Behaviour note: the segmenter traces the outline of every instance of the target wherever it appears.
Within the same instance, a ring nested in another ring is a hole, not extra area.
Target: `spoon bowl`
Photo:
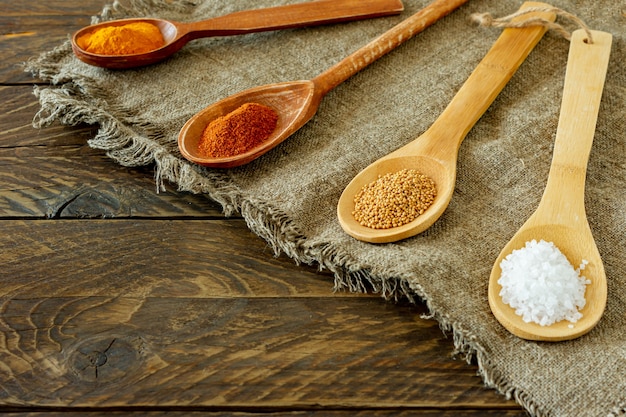
[[[288,5],[241,11],[197,22],[185,23],[153,18],[135,18],[110,21],[85,27],[77,31],[71,38],[73,52],[81,60],[91,65],[112,69],[124,69],[150,65],[163,60],[178,51],[190,41],[198,38],[246,34],[249,33],[335,23],[400,14],[404,8],[401,0],[318,0]],[[158,27],[166,43],[162,47],[145,53],[124,55],[104,55],[92,53],[86,50],[80,39],[85,34],[107,27],[120,26],[135,22],[148,22]]]
[[[412,236],[429,228],[445,210],[451,199],[455,181],[455,167],[446,161],[427,155],[421,155],[406,153],[402,149],[389,155],[358,174],[348,185],[344,190],[337,209],[339,220],[344,230],[349,230],[349,234],[359,240],[374,243],[385,243],[400,240]],[[423,220],[419,222],[414,221],[404,225],[388,229],[381,233],[381,229],[375,229],[362,225],[354,218],[353,213],[355,205],[354,198],[364,186],[375,181],[381,176],[406,169],[414,169],[418,166],[420,172],[433,180],[437,186],[437,194],[432,204],[426,211],[431,215],[426,218],[423,214],[417,218]]]
[[[488,108],[547,30],[539,25],[529,27],[504,29],[500,36],[443,112],[426,132],[413,141],[371,164],[353,178],[341,195],[337,208],[338,220],[344,231],[356,239],[372,243],[388,243],[411,237],[424,231],[434,224],[443,214],[451,200],[455,187],[457,158],[460,145],[469,131]],[[353,213],[355,205],[354,196],[363,188],[381,175],[397,172],[403,169],[414,169],[429,177],[435,182],[437,193],[433,204],[414,220],[402,226],[385,229],[375,229],[359,224],[354,218]],[[556,16],[552,13],[531,12],[517,20],[539,17],[554,21]],[[548,5],[534,2],[524,2],[520,10]]]
[[[529,340],[548,341],[561,341],[576,338],[590,331],[599,321],[606,305],[607,291],[605,273],[603,263],[590,231],[588,227],[575,227],[557,224],[542,224],[534,218],[530,224],[521,228],[503,249],[496,261],[492,270],[489,283],[488,296],[489,303],[494,315],[500,323],[512,333],[521,338]],[[592,282],[586,286],[585,294],[586,304],[580,311],[582,317],[574,324],[564,319],[549,326],[543,326],[532,322],[526,323],[516,314],[514,309],[503,303],[500,294],[502,288],[498,282],[502,272],[500,265],[503,259],[513,251],[523,248],[527,241],[542,239],[554,243],[568,260],[577,269],[584,259],[588,263],[580,273]]]
[[[276,146],[307,122],[314,115],[317,104],[312,103],[322,98],[316,93],[315,84],[311,81],[304,80],[275,84],[253,88],[228,97],[206,108],[195,115],[185,123],[179,134],[179,148],[182,155],[187,159],[199,165],[216,168],[230,168],[245,164],[257,158]],[[258,146],[244,153],[229,157],[222,157],[212,158],[204,156],[198,151],[198,146],[204,130],[210,122],[233,111],[242,105],[251,102],[261,104],[276,110],[279,115],[277,125],[271,137]]]
[[[604,311],[607,298],[607,282],[603,264],[587,219],[584,205],[586,169],[592,145],[603,88],[609,60],[612,36],[605,32],[589,31],[593,36],[593,43],[585,30],[577,30],[572,35],[564,85],[561,109],[554,147],[552,162],[545,190],[538,207],[501,252],[492,269],[489,281],[488,298],[491,310],[498,321],[511,333],[523,339],[543,341],[561,341],[576,338],[590,331],[599,321]],[[575,269],[585,260],[589,262],[581,273],[592,283],[587,285],[585,293],[586,304],[581,310],[582,318],[574,323],[563,321],[547,326],[542,326],[533,322],[525,323],[510,306],[504,303],[500,295],[501,287],[498,281],[501,275],[500,262],[514,250],[522,248],[530,240],[551,242],[563,253]]]
[[[254,160],[279,144],[310,120],[315,114],[323,97],[331,90],[344,81],[458,7],[469,0],[437,0],[383,34],[313,79],[306,81],[296,81],[271,84],[249,89],[215,103],[196,114],[181,129],[178,139],[179,149],[184,157],[195,163],[209,167],[226,168],[239,166]],[[279,115],[278,126],[267,140],[248,152],[228,157],[212,158],[204,157],[195,151],[204,129],[213,119],[227,114],[241,105],[254,102],[265,105],[274,109]]]
[[[188,41],[183,35],[188,32],[184,30],[186,25],[166,20],[154,18],[129,18],[95,24],[83,28],[74,33],[71,39],[71,43],[74,54],[81,60],[91,65],[113,69],[120,69],[131,68],[150,65],[161,61],[181,49]],[[124,55],[104,55],[88,52],[85,47],[81,42],[81,38],[85,35],[107,27],[116,27],[138,22],[143,22],[152,24],[159,28],[165,42],[163,46],[157,49],[144,53]]]

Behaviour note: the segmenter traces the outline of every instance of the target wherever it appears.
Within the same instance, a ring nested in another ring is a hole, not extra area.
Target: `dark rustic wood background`
[[[70,411],[83,415],[224,415],[319,416],[525,416],[523,409],[483,386],[475,365],[451,356],[454,342],[431,320],[420,318],[426,311],[424,305],[385,301],[377,295],[332,293],[332,275],[318,272],[314,266],[298,266],[286,257],[276,258],[264,242],[250,232],[241,218],[224,218],[218,206],[206,197],[168,191],[157,194],[151,167],[131,169],[116,165],[100,151],[89,148],[86,143],[96,129],[90,126],[35,128],[30,124],[39,107],[32,86],[45,84],[24,72],[21,63],[60,44],[101,10],[105,0],[0,1],[0,94],[0,412],[17,416],[53,416]]]

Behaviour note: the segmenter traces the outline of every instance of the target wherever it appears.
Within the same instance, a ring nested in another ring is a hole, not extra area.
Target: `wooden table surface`
[[[224,218],[217,204],[203,196],[168,191],[156,194],[152,166],[133,170],[118,165],[85,143],[96,132],[93,126],[33,128],[31,122],[39,107],[32,85],[46,85],[23,71],[22,62],[58,45],[100,11],[105,0],[50,0],[45,2],[0,0],[0,94],[0,413],[12,412],[12,416],[52,416],[70,411],[96,416],[117,412],[122,415],[279,416],[526,416],[521,407],[484,387],[475,365],[454,357],[452,336],[441,331],[437,322],[420,317],[427,311],[424,305],[385,301],[380,296],[332,292],[333,277],[310,266],[298,266],[288,257],[276,257],[264,241],[250,232],[241,217]]]

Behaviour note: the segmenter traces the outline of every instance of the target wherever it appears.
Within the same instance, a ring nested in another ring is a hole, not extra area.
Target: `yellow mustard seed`
[[[415,170],[404,169],[397,172],[379,176],[378,179],[364,186],[354,198],[355,208],[352,215],[361,225],[375,229],[385,229],[402,226],[414,220],[431,206],[436,196],[436,186],[434,181],[427,176]]]

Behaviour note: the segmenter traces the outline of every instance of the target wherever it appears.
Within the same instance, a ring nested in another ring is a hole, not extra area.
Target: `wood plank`
[[[336,302],[336,298],[224,298],[118,297],[105,295],[90,297],[3,299],[0,326],[3,336],[1,358],[3,364],[0,401],[6,404],[87,407],[95,404],[106,407],[137,406],[197,406],[239,408],[364,408],[392,407],[401,404],[406,407],[432,407],[446,405],[461,407],[481,407],[485,400],[478,394],[483,392],[476,372],[463,361],[443,358],[440,351],[449,344],[434,322],[414,319],[420,312],[416,307],[403,305],[389,306],[378,298],[352,297]],[[492,393],[496,404],[506,403]]]
[[[417,312],[411,307],[384,308],[380,300],[357,298],[342,300],[341,304],[322,298],[260,299],[205,299],[104,297],[3,300],[1,327],[6,347],[0,355],[5,366],[0,401],[11,404],[85,407],[95,404],[106,407],[137,406],[201,406],[240,409],[252,407],[266,409],[322,407],[339,408],[417,407],[482,407],[484,402],[475,372],[461,361],[441,360],[441,350],[447,343],[434,323],[412,320]],[[413,334],[429,335],[427,341],[412,339]]]
[[[95,15],[100,12],[104,5],[112,2],[105,0],[80,0],[80,2],[73,0],[48,0],[45,2],[27,2],[3,0],[3,7],[0,15],[14,17],[43,16],[48,16],[52,19],[61,19],[67,16],[78,16],[78,17]]]
[[[13,406],[78,407],[163,407],[180,406],[225,407],[235,410],[256,409],[359,408],[372,409],[395,407],[422,408],[450,407],[471,408],[499,407],[510,408],[514,405],[482,387],[475,366],[450,358],[451,344],[433,320],[421,319],[425,306],[386,302],[377,296],[331,292],[329,275],[319,274],[311,267],[298,267],[286,258],[273,259],[264,243],[245,231],[244,221],[165,221],[101,220],[67,221],[0,221],[0,262],[3,266],[0,305],[0,403]]]
[[[105,294],[112,297],[173,297],[190,298],[293,297],[328,296],[332,295],[333,279],[329,272],[319,273],[316,266],[297,266],[294,261],[284,256],[277,258],[264,241],[250,232],[243,220],[179,220],[175,221],[127,220],[109,220],[0,221],[0,266],[0,293],[9,298],[86,297]]]
[[[529,415],[523,411],[500,409],[496,410],[474,409],[453,409],[449,410],[415,409],[406,410],[401,408],[368,410],[355,409],[349,410],[313,410],[279,411],[274,410],[262,411],[203,411],[183,410],[179,407],[169,409],[165,411],[147,411],[131,410],[115,411],[115,409],[100,410],[96,409],[80,409],[81,415],[92,417],[114,417],[118,416],[139,417],[234,417],[257,417],[261,416],[270,417],[405,417],[526,417]],[[11,414],[12,417],[66,417],[68,411],[77,411],[73,410],[48,412],[43,411],[31,412],[16,412]]]
[[[29,73],[24,71],[23,63],[57,47],[67,40],[72,32],[89,23],[91,19],[86,16],[66,18],[55,17],[51,18],[36,16],[27,18],[23,17],[12,17],[0,16],[0,23],[1,32],[0,37],[1,52],[3,56],[11,56],[10,60],[0,60],[0,84],[31,84],[40,80],[36,79]]]
[[[102,0],[85,0],[77,8],[75,3],[61,0],[41,2],[15,2],[3,1],[0,16],[0,55],[10,58],[0,60],[0,83],[32,83],[33,79],[30,74],[24,72],[21,63],[50,50],[58,46],[69,38],[70,34],[91,22],[91,16],[98,14],[106,2]]]
[[[42,129],[33,129],[32,120],[39,107],[31,86],[0,87],[3,99],[0,104],[0,218],[16,217],[29,218],[92,218],[115,217],[223,217],[219,205],[205,196],[200,196],[176,191],[175,186],[166,184],[167,191],[157,193],[152,166],[133,168],[123,167],[113,162],[103,151],[90,148],[86,141],[95,134],[95,128],[87,125],[72,127],[57,125]]]
[[[85,147],[87,140],[95,135],[97,127],[84,124],[79,126],[68,127],[57,124],[41,129],[36,129],[31,125],[36,114],[40,109],[40,104],[34,94],[34,90],[32,85],[27,86],[0,86],[0,95],[2,99],[0,103],[0,133],[1,137],[0,148],[34,147],[39,146],[56,147]],[[102,152],[94,152],[102,155]]]

